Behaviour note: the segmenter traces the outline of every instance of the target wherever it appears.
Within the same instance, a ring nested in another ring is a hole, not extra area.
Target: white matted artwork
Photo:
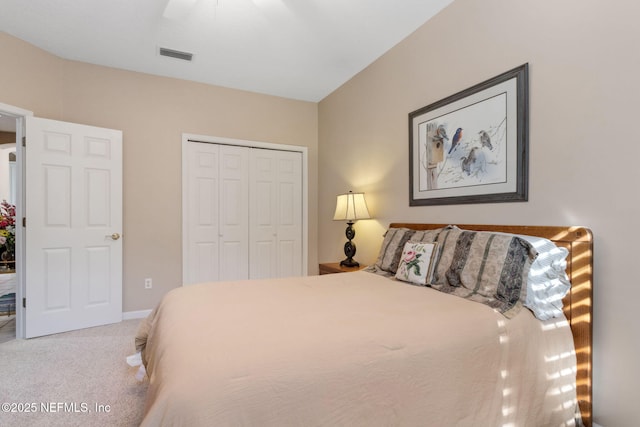
[[[527,201],[527,182],[528,154],[527,145],[528,123],[528,63],[517,68],[409,114],[410,154],[410,206],[425,205],[522,201]]]

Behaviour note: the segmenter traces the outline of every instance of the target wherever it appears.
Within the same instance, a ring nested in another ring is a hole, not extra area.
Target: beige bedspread
[[[211,283],[173,289],[141,326],[137,343],[144,348],[143,355],[150,381],[143,425],[226,426],[555,426],[574,425],[575,399],[575,360],[570,330],[565,319],[540,322],[526,309],[510,320],[484,305],[362,271],[351,273],[272,280]]]

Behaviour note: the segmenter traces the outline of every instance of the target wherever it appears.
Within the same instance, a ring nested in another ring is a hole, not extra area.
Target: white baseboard
[[[592,423],[592,426],[595,427],[604,427],[596,423]]]
[[[127,312],[123,312],[122,315],[122,319],[125,320],[138,319],[142,319],[148,316],[152,311],[151,309],[147,310],[133,311]]]

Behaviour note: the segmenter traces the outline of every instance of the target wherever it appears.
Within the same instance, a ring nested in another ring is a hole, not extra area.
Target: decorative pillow
[[[536,317],[542,320],[561,316],[563,312],[563,304],[562,300],[570,290],[571,285],[566,273],[566,259],[568,252],[565,248],[559,247],[549,239],[534,236],[495,232],[495,234],[521,238],[530,243],[538,254],[530,266],[526,282],[526,295],[523,305],[532,311]],[[448,226],[447,231],[439,234],[437,238],[440,253],[437,257],[433,275],[431,280],[433,285],[437,288],[452,286],[447,279],[446,274],[449,269],[454,258],[454,254],[460,234],[465,231],[455,226]]]
[[[411,230],[406,228],[389,228],[385,233],[383,242],[375,266],[382,270],[394,273],[396,272],[405,243],[415,234],[415,230]]]
[[[435,241],[438,243],[438,254],[436,255],[435,264],[432,277],[431,278],[431,284],[436,285],[447,285],[446,273],[451,265],[458,237],[463,230],[462,230],[456,226],[449,226],[444,229],[440,230]]]
[[[490,306],[509,318],[513,317],[524,304],[526,297],[528,275],[531,265],[535,259],[537,252],[529,242],[517,236],[489,232],[460,230],[457,236],[452,260],[448,269],[445,274],[447,284],[432,286],[441,291],[454,294]]]
[[[433,268],[435,255],[437,254],[437,243],[430,243],[409,241],[405,244],[397,271],[395,277],[400,280],[425,286],[429,283]]]
[[[406,228],[389,228],[385,233],[383,242],[374,269],[381,270],[395,274],[398,267],[404,246],[409,240],[419,242],[433,242],[437,240],[440,233],[452,226],[430,230],[421,230],[417,231]]]
[[[430,243],[436,241],[439,235],[445,228],[437,228],[439,229],[425,230],[420,230],[415,232],[411,239],[412,242],[425,242]]]
[[[495,234],[518,237],[525,240],[531,244],[538,254],[530,267],[527,278],[526,295],[523,305],[533,312],[538,319],[545,320],[561,316],[563,312],[563,299],[572,287],[566,272],[568,250],[558,246],[550,240],[542,237],[495,232]]]

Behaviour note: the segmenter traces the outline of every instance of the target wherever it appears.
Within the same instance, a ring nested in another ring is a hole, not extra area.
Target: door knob
[[[114,233],[110,235],[105,236],[112,239],[113,240],[117,240],[121,237],[119,233]]]

